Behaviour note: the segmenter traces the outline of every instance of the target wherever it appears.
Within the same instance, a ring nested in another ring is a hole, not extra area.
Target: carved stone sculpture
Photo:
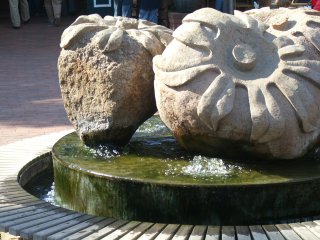
[[[318,142],[320,129],[320,16],[318,12],[300,9],[258,10],[249,13],[235,12],[235,16],[224,14],[206,7],[184,17],[183,24],[173,33],[174,39],[160,56],[155,56],[154,61],[156,102],[161,118],[184,147],[190,150],[212,154],[218,152],[230,153],[234,150],[253,153],[261,157],[291,159],[303,155]]]
[[[126,144],[140,124],[156,112],[153,83],[154,75],[152,68],[152,57],[161,54],[165,47],[172,39],[172,31],[164,27],[145,21],[127,18],[106,16],[103,20],[99,15],[90,15],[88,16],[81,16],[64,31],[61,40],[61,45],[62,50],[58,62],[60,85],[66,111],[69,118],[81,139],[88,145],[95,145],[102,143]]]

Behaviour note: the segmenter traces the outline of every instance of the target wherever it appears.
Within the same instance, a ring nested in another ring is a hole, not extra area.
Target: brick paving
[[[22,139],[68,129],[72,128],[66,116],[62,101],[58,82],[57,63],[57,59],[60,51],[59,44],[62,31],[75,19],[70,17],[62,19],[62,27],[49,27],[45,17],[35,17],[31,19],[30,23],[23,25],[20,30],[14,30],[11,26],[9,16],[0,16],[0,145],[11,143]]]

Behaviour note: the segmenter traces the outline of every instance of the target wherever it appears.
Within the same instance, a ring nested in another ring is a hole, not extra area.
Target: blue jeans
[[[140,5],[139,15],[139,19],[143,19],[158,24],[158,9],[160,5],[160,0],[141,0]]]
[[[223,10],[223,0],[216,0],[215,3],[215,9],[222,12]]]
[[[114,16],[132,17],[132,0],[114,0]]]
[[[140,9],[139,14],[139,19],[142,19],[147,20],[151,22],[153,22],[157,24],[158,24],[158,9],[150,10]]]

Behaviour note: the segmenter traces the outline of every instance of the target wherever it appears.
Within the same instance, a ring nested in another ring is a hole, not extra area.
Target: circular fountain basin
[[[176,142],[173,137],[167,135],[151,136],[137,136],[121,151],[110,146],[91,149],[83,145],[76,134],[72,133],[59,140],[55,145],[52,152],[54,169],[56,198],[62,206],[75,210],[97,215],[124,219],[157,222],[192,224],[212,224],[235,225],[267,223],[290,218],[305,217],[320,214],[320,162],[317,148],[303,159],[273,162],[254,159],[223,159],[192,154],[184,151]]]

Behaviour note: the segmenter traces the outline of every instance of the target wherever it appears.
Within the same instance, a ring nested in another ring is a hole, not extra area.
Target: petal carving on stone
[[[203,73],[203,72],[211,70],[211,71],[215,71],[216,73],[220,73],[220,70],[214,65],[210,64],[206,65],[202,65],[185,69],[184,70],[168,72],[161,69],[160,65],[161,67],[162,56],[158,55],[153,58],[153,68],[158,80],[170,87],[175,87],[180,86],[192,80],[198,76],[198,75]]]
[[[194,11],[193,13],[186,15],[182,21],[183,23],[188,22],[199,22],[207,24],[212,26],[216,26],[217,23],[221,21],[230,21],[230,17],[225,16],[223,13],[212,8],[202,8],[202,9]]]
[[[104,17],[104,21],[106,25],[111,26],[115,26],[117,21],[117,18],[114,17],[109,15],[107,15]]]
[[[319,30],[320,26],[320,21],[316,21],[310,20],[306,22],[306,24],[309,28],[305,33],[305,35],[318,51],[320,51],[320,34]]]
[[[202,96],[198,104],[197,109],[197,113],[199,117],[202,121],[208,127],[214,131],[217,131],[218,127],[219,121],[227,115],[232,111],[234,105],[235,91],[235,85],[231,78],[231,77],[221,74],[213,81],[209,87]]]
[[[319,107],[314,98],[310,92],[307,88],[302,82],[287,75],[282,77],[281,81],[274,81],[279,89],[291,104],[293,108],[296,112],[299,119],[302,125],[302,130],[307,133],[315,130],[319,127],[320,121],[320,114]],[[284,70],[284,74],[286,73]]]
[[[162,53],[164,47],[161,43],[152,33],[145,31],[139,31],[132,29],[130,29],[126,31],[130,37],[134,39],[139,43],[143,45],[149,52],[152,56],[155,56]]]
[[[287,64],[284,69],[284,71],[288,71],[298,75],[312,81],[313,82],[319,87],[320,87],[320,61],[310,60],[303,60],[299,61],[287,61],[286,64]]]
[[[234,12],[235,16],[239,18],[240,20],[246,24],[246,27],[254,30],[258,32],[262,35],[269,27],[270,26],[258,20],[243,12],[235,10]]]
[[[81,37],[89,32],[97,32],[107,28],[107,26],[103,26],[97,25],[93,23],[83,23],[83,24],[72,26],[67,28],[63,33],[61,39],[60,47],[66,49],[74,42],[77,42]]]
[[[115,27],[111,27],[100,31],[96,33],[94,37],[92,39],[92,44],[97,44],[99,48],[99,49],[103,51],[108,43],[110,37],[115,30]]]
[[[100,24],[102,19],[100,15],[96,14],[92,14],[90,15],[83,15],[78,17],[70,26],[73,26],[85,23],[91,23],[98,24],[100,21]]]
[[[116,50],[116,49],[120,48],[121,45],[124,32],[122,29],[116,29],[110,36],[108,41],[103,50],[104,53]]]
[[[286,36],[282,36],[275,38],[273,41],[273,42],[278,48],[282,48],[287,46],[290,45],[294,45],[294,44],[293,40]]]
[[[166,46],[173,40],[173,36],[172,35],[173,31],[163,26],[157,25],[150,22],[144,20],[140,20],[139,23],[138,28],[140,31],[149,32],[153,34],[164,46]]]
[[[319,30],[317,31],[313,30],[313,31],[308,30],[310,31],[306,31],[306,37],[307,35],[309,40],[313,45],[319,52],[320,50],[320,35]]]
[[[289,45],[284,47],[283,47],[278,50],[279,55],[282,60],[287,57],[294,57],[301,56],[305,51],[305,47],[302,45]]]
[[[188,46],[197,46],[210,47],[210,44],[215,37],[217,36],[218,30],[217,28],[212,28],[202,24],[199,22],[186,22],[180,26],[174,31],[173,36],[176,39],[181,42],[182,42]]]
[[[259,143],[263,143],[271,141],[277,139],[282,136],[285,130],[285,119],[281,112],[281,109],[278,103],[274,97],[271,93],[268,88],[262,87],[261,90],[264,96],[266,104],[267,109],[269,113],[268,114],[269,127],[265,134],[259,139],[258,140]]]
[[[250,139],[254,142],[254,141],[258,141],[263,137],[261,136],[265,135],[269,127],[269,112],[267,108],[265,98],[262,91],[261,91],[260,87],[254,84],[250,84],[252,85],[247,85],[248,93],[248,98],[250,106],[250,111],[252,124],[251,135]]]

